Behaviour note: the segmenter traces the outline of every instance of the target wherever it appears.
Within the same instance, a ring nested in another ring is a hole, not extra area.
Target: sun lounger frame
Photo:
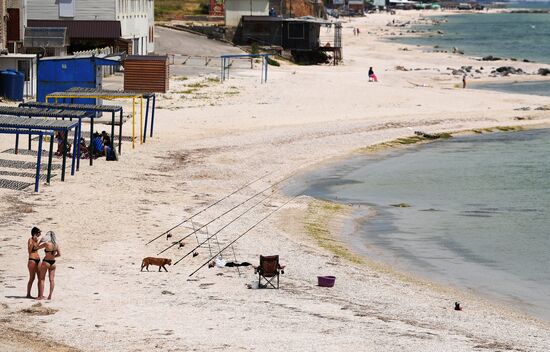
[[[19,104],[20,107],[31,108],[38,108],[62,110],[77,111],[88,113],[90,118],[90,138],[89,142],[90,150],[90,154],[93,155],[93,145],[92,140],[94,132],[94,118],[97,118],[96,113],[99,112],[104,112],[111,113],[111,146],[116,147],[115,142],[115,131],[116,113],[119,113],[118,154],[121,155],[122,136],[123,114],[123,107],[116,105],[102,105],[59,103],[33,102],[27,102]],[[93,165],[93,158],[90,156],[90,165]],[[77,161],[77,171],[79,168],[79,161]]]
[[[108,100],[127,99],[132,99],[132,148],[135,148],[135,132],[136,102],[139,101],[140,117],[140,129],[139,133],[140,139],[140,144],[145,143],[148,124],[149,111],[151,108],[151,118],[150,137],[153,137],[155,111],[156,107],[156,94],[152,93],[124,92],[89,88],[74,87],[64,92],[55,92],[47,95],[45,101],[49,103],[51,98],[57,104],[61,98],[61,103],[66,103],[65,99],[70,99],[68,103],[73,103],[75,99],[87,98],[90,99],[104,99]],[[146,99],[146,112],[144,117],[144,112],[143,99]],[[152,100],[152,106],[150,109],[150,103]]]
[[[18,136],[22,134],[31,136],[34,135],[39,135],[38,147],[37,168],[35,182],[35,192],[38,192],[42,151],[43,135],[50,135],[50,148],[49,153],[47,182],[49,183],[51,176],[51,163],[53,148],[54,132],[59,131],[64,131],[64,149],[63,153],[61,181],[65,180],[66,159],[68,146],[67,142],[69,132],[74,129],[75,138],[74,136],[75,143],[80,140],[79,122],[75,121],[61,121],[49,119],[43,119],[8,116],[0,116],[0,134],[16,134],[16,143],[18,140]],[[71,171],[71,175],[74,175],[75,167],[75,158],[76,152],[73,152]],[[28,146],[30,151],[31,144]],[[17,145],[15,151],[17,152]]]

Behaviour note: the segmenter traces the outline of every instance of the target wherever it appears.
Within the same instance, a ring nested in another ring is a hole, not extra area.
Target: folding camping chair
[[[265,288],[269,285],[274,288],[279,289],[279,275],[284,273],[284,266],[281,266],[279,262],[279,255],[268,256],[264,256],[260,255],[260,263],[256,270],[259,276],[259,288]],[[265,285],[261,285],[262,278],[266,281]],[[272,282],[275,278],[277,279],[276,286]]]

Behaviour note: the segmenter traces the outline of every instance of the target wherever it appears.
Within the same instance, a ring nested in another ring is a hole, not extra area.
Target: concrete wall
[[[229,27],[234,27],[238,26],[242,16],[247,16],[251,15],[258,16],[267,16],[269,13],[269,0],[225,0],[225,25]]]

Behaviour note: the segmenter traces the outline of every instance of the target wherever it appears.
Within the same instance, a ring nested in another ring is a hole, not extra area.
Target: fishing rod
[[[238,216],[211,235],[208,237],[202,242],[192,249],[186,254],[174,263],[173,265],[177,264],[191,254],[197,249],[199,248],[205,243],[211,239],[231,224],[250,211],[267,199],[271,197],[274,193],[271,194],[266,196]]]
[[[224,250],[228,248],[238,240],[253,229],[262,222],[268,218],[287,204],[291,201],[295,199],[297,196],[290,199],[278,207],[263,218],[252,226],[250,228],[240,235],[238,237],[223,248],[214,256],[210,258],[198,268],[189,275],[189,277],[193,276],[198,271],[209,263],[224,251]]]
[[[171,231],[187,222],[195,217],[226,199],[243,189],[264,178],[269,175],[273,174],[274,171],[270,172],[267,172],[262,176],[244,185],[238,189],[227,195],[215,202],[203,209],[191,216],[187,218],[183,221],[168,230],[164,232],[160,235],[154,238],[145,244],[147,245],[165,235]]]
[[[169,246],[157,254],[158,256],[174,246],[187,238],[203,228],[208,225],[217,220],[238,207],[268,190],[276,185],[281,183],[290,178],[294,174],[290,174],[290,175],[281,180],[274,183],[257,193],[248,198],[244,201],[234,206],[220,215],[190,233],[179,240],[173,243]]]

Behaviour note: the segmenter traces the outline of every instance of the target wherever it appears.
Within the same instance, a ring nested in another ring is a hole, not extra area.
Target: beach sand
[[[259,255],[279,254],[286,267],[279,290],[247,289],[257,277],[250,268],[204,268],[192,277],[187,276],[209,258],[209,247],[202,246],[197,257],[186,258],[167,272],[140,272],[141,258],[155,254],[191,231],[187,228],[174,229],[172,239],[162,238],[146,246],[147,242],[194,213],[267,172],[274,172],[193,219],[201,225],[274,183],[326,161],[347,156],[360,148],[414,134],[417,129],[430,133],[504,126],[549,124],[550,113],[532,109],[546,104],[541,97],[454,88],[463,77],[449,75],[447,67],[473,66],[500,67],[498,62],[485,63],[460,55],[428,52],[424,49],[380,40],[384,35],[401,30],[385,26],[393,19],[404,21],[417,19],[419,12],[400,12],[395,16],[382,13],[344,23],[344,65],[334,66],[297,66],[282,62],[281,67],[270,67],[268,84],[260,84],[260,70],[235,70],[229,80],[220,85],[208,76],[173,79],[170,93],[160,96],[154,136],[132,150],[126,141],[119,162],[97,161],[92,168],[84,162],[76,176],[41,187],[41,192],[0,190],[1,251],[0,342],[1,351],[201,351],[205,350],[326,351],[546,351],[550,345],[550,325],[474,295],[420,280],[350,253],[339,234],[349,211],[300,196],[237,241],[225,254],[226,259],[258,263]],[[33,226],[56,232],[64,253],[59,259],[53,300],[37,303],[23,298],[27,280],[25,244]],[[278,191],[217,235],[221,248],[288,199]],[[258,197],[208,225],[210,235],[254,204]],[[176,260],[191,250],[198,242],[192,235],[181,249],[173,248],[159,256]],[[316,275],[334,275],[337,279],[334,288],[317,287]],[[512,63],[531,73],[544,65],[532,63]],[[380,82],[368,83],[367,72],[372,65]],[[1,138],[2,150],[12,147],[13,139]],[[205,86],[193,93],[183,93],[196,83]],[[462,302],[464,311],[453,311],[454,301]],[[353,36],[352,27],[361,27],[361,36]],[[130,134],[130,124],[125,125],[125,136]],[[202,242],[207,236],[202,232],[197,238]],[[517,111],[522,107],[531,107],[531,111]],[[213,252],[219,245],[211,240]],[[17,158],[3,153],[2,158]],[[397,70],[400,65],[411,71]]]

